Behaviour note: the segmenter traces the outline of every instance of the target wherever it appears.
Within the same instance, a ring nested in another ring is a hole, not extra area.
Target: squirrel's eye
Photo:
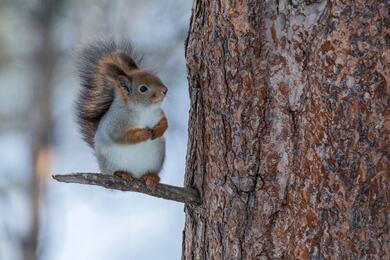
[[[148,89],[149,88],[145,85],[141,85],[139,88],[139,90],[141,93],[145,93]]]

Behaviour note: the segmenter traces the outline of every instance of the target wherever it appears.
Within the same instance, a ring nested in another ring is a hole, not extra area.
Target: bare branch
[[[152,196],[184,203],[189,204],[200,204],[201,202],[198,192],[195,189],[178,187],[165,184],[158,184],[156,188],[150,188],[146,185],[144,181],[140,179],[134,179],[130,182],[113,175],[104,174],[98,173],[71,173],[73,174],[55,175],[51,176],[59,182],[72,183],[86,184],[91,185],[95,185],[110,189],[125,191],[130,191],[143,193]]]

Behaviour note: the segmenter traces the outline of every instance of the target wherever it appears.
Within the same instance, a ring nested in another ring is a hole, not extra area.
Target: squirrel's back
[[[138,69],[138,66],[134,60],[135,56],[131,44],[127,41],[122,41],[118,43],[111,41],[99,41],[87,45],[80,50],[78,54],[78,69],[82,87],[79,99],[77,105],[77,118],[84,140],[93,147],[93,141],[99,123],[101,119],[107,111],[112,103],[114,98],[114,88],[111,82],[107,81],[107,71],[113,68],[119,68],[124,71],[128,71]]]

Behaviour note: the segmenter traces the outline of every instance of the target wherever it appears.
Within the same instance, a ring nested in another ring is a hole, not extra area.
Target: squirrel
[[[143,178],[149,188],[155,188],[160,180],[159,176],[165,157],[165,143],[164,134],[168,126],[167,119],[161,105],[167,93],[168,89],[158,77],[152,73],[140,68],[132,47],[129,41],[117,42],[111,40],[94,42],[80,49],[78,53],[78,69],[82,87],[76,109],[79,126],[84,139],[94,150],[100,169],[103,173],[116,175],[129,182],[134,178]]]

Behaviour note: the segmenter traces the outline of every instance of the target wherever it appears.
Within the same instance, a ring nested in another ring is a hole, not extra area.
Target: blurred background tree
[[[53,172],[96,171],[97,166],[91,150],[82,142],[74,121],[74,104],[79,88],[72,53],[77,46],[92,40],[110,37],[116,39],[127,38],[133,41],[135,47],[144,57],[144,66],[157,72],[170,89],[165,106],[170,122],[168,137],[168,151],[162,181],[182,186],[183,180],[187,122],[188,98],[184,59],[184,40],[186,36],[192,1],[122,0],[113,2],[108,0],[60,1],[41,0],[31,1],[11,1],[0,1],[0,144],[2,148],[0,154],[0,259],[10,260],[17,259],[179,259],[181,254],[181,242],[184,217],[182,205],[134,194],[107,191],[99,188],[64,185],[54,182],[47,176]]]

